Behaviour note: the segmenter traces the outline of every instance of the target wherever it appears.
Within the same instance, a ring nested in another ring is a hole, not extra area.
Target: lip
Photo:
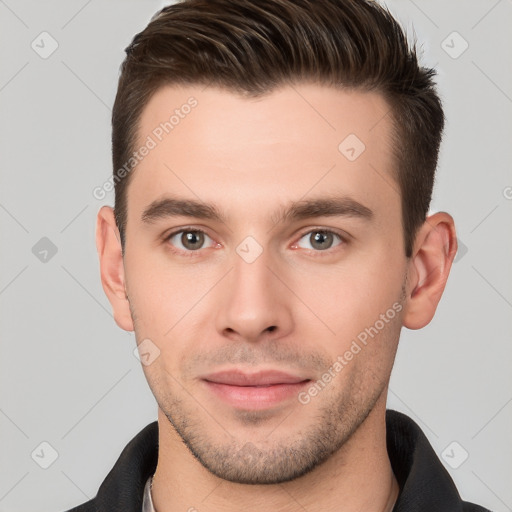
[[[253,373],[247,373],[237,370],[226,370],[201,377],[208,391],[230,405],[237,408],[254,410],[270,408],[297,396],[301,389],[308,385],[311,379],[275,370],[264,370]]]
[[[214,383],[236,386],[267,386],[281,384],[295,384],[309,379],[284,372],[276,370],[262,370],[252,373],[246,373],[239,370],[225,370],[205,376],[203,379]]]

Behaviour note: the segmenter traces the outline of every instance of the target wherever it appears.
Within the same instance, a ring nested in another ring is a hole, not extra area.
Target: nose
[[[233,340],[255,342],[265,339],[275,339],[283,337],[290,333],[293,327],[292,301],[293,295],[283,282],[282,278],[277,277],[277,265],[265,249],[255,261],[249,262],[236,253],[233,258],[233,268],[227,277],[224,290],[218,306],[218,314],[216,318],[217,328],[222,335]]]

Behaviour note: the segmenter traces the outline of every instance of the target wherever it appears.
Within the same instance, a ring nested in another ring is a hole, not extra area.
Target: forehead
[[[313,191],[317,194],[329,191],[358,195],[361,200],[374,195],[384,185],[383,195],[396,195],[397,187],[392,185],[391,124],[388,104],[379,93],[351,90],[341,90],[314,84],[286,85],[259,98],[246,98],[229,91],[205,86],[163,87],[156,92],[145,107],[139,123],[137,150],[146,145],[149,149],[136,165],[128,191],[129,210],[141,211],[150,202],[170,192],[191,198],[195,196],[209,202],[229,200],[231,206],[262,208],[272,205],[277,198],[297,199]]]

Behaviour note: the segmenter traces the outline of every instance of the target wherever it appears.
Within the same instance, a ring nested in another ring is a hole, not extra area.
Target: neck
[[[219,478],[209,472],[192,456],[160,408],[158,412],[159,432],[159,455],[157,468],[153,479],[152,496],[156,512],[175,512],[179,511],[202,512],[212,511],[221,512],[234,512],[242,509],[249,512],[257,512],[270,509],[279,512],[305,510],[309,512],[330,511],[356,512],[362,510],[370,512],[391,512],[399,492],[399,487],[391,467],[386,447],[385,398],[380,400],[366,419],[340,450],[311,472],[293,481],[275,485],[248,485],[233,483]]]

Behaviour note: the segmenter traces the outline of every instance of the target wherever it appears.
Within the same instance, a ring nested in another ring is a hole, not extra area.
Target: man
[[[158,404],[158,418],[131,441],[101,486],[96,497],[73,511],[325,511],[480,511],[484,508],[462,501],[452,481],[418,426],[408,416],[386,409],[387,389],[402,326],[416,330],[430,323],[444,289],[457,248],[453,218],[442,212],[427,216],[444,122],[443,110],[433,82],[435,71],[419,67],[415,52],[391,14],[376,3],[362,0],[263,0],[188,0],[162,9],[128,47],[113,112],[113,182],[116,188],[115,209],[104,206],[98,214],[97,240],[102,282],[120,328],[135,332],[145,375]]]

